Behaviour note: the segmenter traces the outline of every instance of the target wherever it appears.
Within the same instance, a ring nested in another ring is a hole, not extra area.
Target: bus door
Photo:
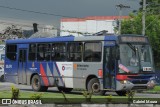
[[[26,84],[27,83],[26,72],[26,65],[27,53],[27,49],[19,49],[18,60],[18,83],[21,84]]]
[[[103,70],[103,85],[104,89],[115,89],[115,73],[116,69],[115,71],[116,67],[115,69],[116,65],[116,54],[115,56],[116,52],[115,41],[107,41],[105,44],[104,51]]]

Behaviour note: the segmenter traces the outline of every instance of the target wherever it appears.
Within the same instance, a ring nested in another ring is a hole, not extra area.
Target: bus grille
[[[131,82],[134,84],[147,84],[148,82],[148,80],[136,80]]]
[[[141,78],[146,79],[153,77],[151,76],[128,76],[128,78],[135,79],[143,79]]]

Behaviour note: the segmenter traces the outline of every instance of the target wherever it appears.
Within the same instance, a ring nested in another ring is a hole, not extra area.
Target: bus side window
[[[62,61],[66,60],[66,44],[64,43],[54,43],[53,45],[52,43],[51,56],[51,60],[56,61]]]
[[[29,54],[28,59],[32,61],[36,60],[36,51],[37,49],[36,44],[30,44],[29,47]]]
[[[7,45],[7,49],[6,54],[8,59],[12,60],[16,60],[17,49],[17,45]]]
[[[50,59],[50,55],[51,53],[50,48],[50,44],[38,44],[37,49],[37,60],[42,61],[49,61]]]
[[[81,61],[82,59],[82,50],[83,44],[78,42],[76,43],[68,43],[68,48],[67,46],[68,50],[67,48],[68,52],[68,61]]]
[[[85,62],[100,62],[101,60],[102,48],[102,44],[100,42],[96,42],[94,43],[85,43],[84,59]]]

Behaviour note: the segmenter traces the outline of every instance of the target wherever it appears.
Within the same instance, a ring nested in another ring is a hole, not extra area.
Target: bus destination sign
[[[135,36],[129,37],[131,36],[124,36],[120,37],[120,42],[132,42],[136,43],[139,42],[143,43],[147,43],[147,38],[146,37],[142,37],[138,36],[137,37]]]

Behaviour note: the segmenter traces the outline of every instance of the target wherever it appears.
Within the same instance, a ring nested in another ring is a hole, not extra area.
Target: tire
[[[92,80],[91,78],[87,84],[87,89],[88,91],[93,93],[95,95],[104,95],[106,91],[102,90],[100,90],[100,84],[97,78],[92,78]]]
[[[47,91],[48,87],[46,86],[41,86],[41,84],[40,77],[38,75],[34,75],[31,82],[32,87],[33,91]]]
[[[62,87],[58,87],[58,89],[61,93],[61,91],[68,93],[71,92],[73,88],[68,88]]]
[[[0,78],[0,82],[4,82],[4,76],[3,74]]]
[[[120,96],[126,96],[127,92],[125,91],[116,91],[116,93]]]

